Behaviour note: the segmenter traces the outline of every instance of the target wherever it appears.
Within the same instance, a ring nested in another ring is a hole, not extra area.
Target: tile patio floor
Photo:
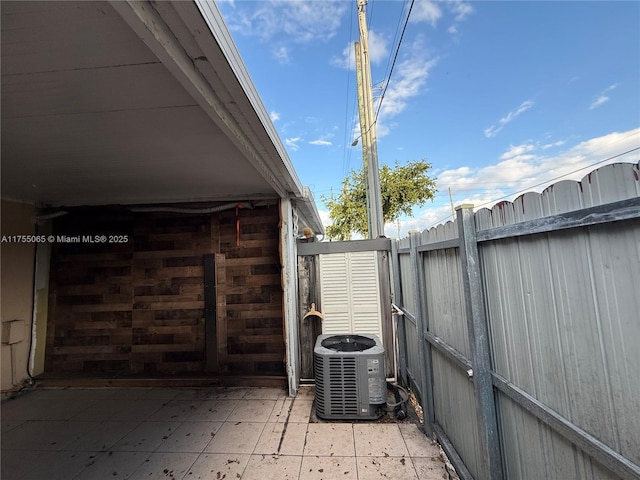
[[[39,389],[1,404],[1,480],[212,479],[281,480],[288,479],[367,480],[372,479],[427,480],[448,478],[437,445],[432,445],[413,423],[344,423],[315,422],[312,415],[313,393],[307,386],[295,399],[286,396],[284,390],[264,388],[148,389]]]

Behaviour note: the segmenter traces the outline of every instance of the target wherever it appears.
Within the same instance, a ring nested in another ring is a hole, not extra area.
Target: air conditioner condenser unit
[[[382,406],[386,404],[386,383],[384,363],[384,349],[380,340],[376,335],[370,334],[328,335],[318,335],[314,350],[315,390],[316,416],[322,419],[378,419],[384,412]]]

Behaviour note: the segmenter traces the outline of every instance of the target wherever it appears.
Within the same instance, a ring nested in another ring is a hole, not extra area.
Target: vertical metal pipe
[[[400,382],[408,387],[407,368],[407,356],[405,318],[403,315],[397,315],[397,338],[399,370]],[[398,306],[403,306],[402,287],[400,272],[400,267],[398,247],[398,240],[392,240],[391,245],[392,264],[393,286],[393,303]]]
[[[457,207],[457,220],[460,243],[460,254],[468,329],[473,371],[476,411],[481,452],[482,478],[490,480],[504,479],[498,429],[496,409],[491,370],[491,357],[488,327],[485,312],[485,307],[473,207],[467,204]]]

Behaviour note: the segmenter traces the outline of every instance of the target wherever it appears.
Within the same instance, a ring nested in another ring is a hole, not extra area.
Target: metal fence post
[[[503,473],[491,368],[491,357],[488,328],[485,313],[484,297],[476,232],[473,210],[473,205],[462,205],[456,208],[459,237],[461,243],[460,250],[467,321],[472,362],[477,421],[481,445],[483,478],[493,480],[504,479]]]
[[[418,241],[420,236],[420,232],[410,232],[410,241],[411,277],[415,287],[413,289],[418,339],[418,350],[421,367],[420,371],[421,393],[421,405],[423,410],[425,431],[429,436],[433,436],[434,432],[433,425],[435,421],[432,375],[431,354],[431,349],[425,338],[425,330],[428,330],[428,324],[426,310],[426,303],[424,299],[424,285],[423,276],[422,257],[418,250]]]
[[[398,359],[399,365],[400,383],[408,386],[407,365],[407,356],[405,319],[404,315],[397,315],[397,329],[396,334],[398,349]],[[400,265],[398,247],[398,240],[392,240],[391,245],[392,266],[393,280],[393,286],[394,294],[393,303],[398,306],[403,306],[402,287],[400,272]]]

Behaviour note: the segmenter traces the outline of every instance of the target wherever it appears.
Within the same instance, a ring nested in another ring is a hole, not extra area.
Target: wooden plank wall
[[[164,217],[158,214],[137,217],[134,224],[133,285],[133,331],[131,365],[133,372],[157,373],[198,372],[203,371],[205,345],[204,340],[204,280],[203,255],[211,250],[210,221],[207,216],[194,215],[175,215]]]
[[[186,215],[159,213],[138,213],[109,209],[74,211],[54,222],[54,235],[129,235],[127,243],[75,244],[55,243],[52,256],[50,304],[45,368],[47,372],[105,373],[110,372],[152,375],[202,373],[205,369],[204,254],[215,253],[221,268],[216,271],[216,317],[218,322],[229,322],[215,326],[219,337],[217,347],[221,373],[284,375],[284,349],[279,249],[279,209],[275,206],[234,210],[204,215]]]
[[[235,212],[224,212],[220,217],[220,250],[225,253],[227,332],[227,362],[228,370],[250,374],[285,375],[284,365],[285,353],[283,318],[283,300],[279,246],[279,209],[274,206],[263,210],[258,216],[256,211],[240,211],[238,224]]]

